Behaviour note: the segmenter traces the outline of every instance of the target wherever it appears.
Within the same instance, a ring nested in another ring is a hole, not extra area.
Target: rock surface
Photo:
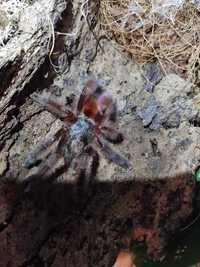
[[[48,67],[45,58],[49,51],[45,45],[49,38],[48,26],[49,20],[45,20],[46,25],[40,28],[40,16],[35,24],[24,21],[31,14],[37,14],[37,0],[24,9],[19,21],[19,28],[25,26],[21,39],[23,45],[21,51],[15,36],[6,45],[0,48],[0,78],[4,80],[0,87],[1,97],[0,106],[1,114],[0,123],[1,127],[0,134],[0,175],[4,178],[20,183],[27,172],[23,167],[24,160],[28,152],[43,138],[55,131],[62,124],[48,112],[42,110],[28,97],[35,91],[40,91],[47,87],[48,91],[56,95],[71,98],[79,94],[85,80],[89,77],[94,77],[100,80],[117,101],[119,112],[119,126],[125,137],[124,142],[113,147],[130,160],[132,168],[125,171],[108,162],[100,155],[100,164],[92,186],[85,195],[81,187],[76,184],[77,178],[69,172],[62,175],[53,183],[36,183],[31,192],[27,193],[18,189],[17,185],[7,185],[10,193],[1,185],[0,191],[6,193],[2,194],[1,233],[0,257],[4,266],[36,266],[43,263],[49,266],[77,266],[81,261],[83,266],[112,266],[118,251],[123,248],[129,248],[132,242],[145,243],[149,256],[159,260],[165,253],[165,248],[170,238],[187,221],[193,210],[192,204],[195,191],[194,173],[199,164],[200,152],[198,117],[198,106],[195,101],[199,90],[173,73],[155,80],[153,90],[147,90],[143,71],[132,59],[118,50],[116,44],[102,37],[98,40],[99,25],[86,23],[80,11],[84,8],[79,1],[74,0],[67,5],[62,15],[62,23],[58,26],[60,32],[64,30],[67,34],[56,39],[55,49],[60,54],[53,63],[58,75]],[[48,5],[44,5],[47,13],[51,14],[55,6],[58,14],[62,12],[61,2],[52,0]],[[7,243],[7,236],[10,236],[11,252]],[[39,13],[42,20],[44,13]],[[11,261],[15,256],[16,262]],[[7,213],[11,208],[11,213]]]

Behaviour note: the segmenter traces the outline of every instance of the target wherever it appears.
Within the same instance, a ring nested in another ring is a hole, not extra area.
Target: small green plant
[[[196,169],[195,173],[195,177],[197,182],[200,182],[200,166]]]

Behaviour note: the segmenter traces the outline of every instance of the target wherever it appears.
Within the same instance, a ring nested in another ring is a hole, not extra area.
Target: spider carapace
[[[63,170],[67,171],[70,166],[79,174],[84,172],[87,179],[90,179],[93,174],[94,166],[98,166],[99,160],[99,152],[109,161],[114,163],[123,168],[130,168],[130,162],[112,149],[109,145],[108,141],[114,144],[119,143],[123,140],[123,135],[116,130],[117,118],[117,107],[110,94],[107,93],[97,81],[91,79],[86,82],[80,95],[76,100],[76,97],[69,109],[61,98],[56,98],[52,95],[46,92],[39,94],[35,93],[32,97],[38,104],[56,116],[63,122],[63,126],[53,135],[44,140],[31,152],[27,156],[24,163],[24,166],[29,169],[36,166],[34,172],[28,174],[25,179],[27,181],[37,176],[38,177],[47,178],[52,176],[55,171],[56,165],[61,157],[64,159],[64,166]]]

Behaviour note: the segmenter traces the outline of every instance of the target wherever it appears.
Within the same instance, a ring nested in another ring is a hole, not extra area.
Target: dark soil
[[[87,267],[91,266],[108,267],[112,265],[120,249],[129,249],[133,243],[145,246],[148,256],[154,259],[160,259],[166,254],[168,242],[187,221],[193,210],[192,203],[195,187],[194,178],[190,175],[185,174],[180,176],[153,182],[139,182],[123,184],[93,184],[88,191],[84,193],[81,186],[70,185],[54,183],[42,184],[38,182],[32,185],[31,190],[25,191],[22,185],[17,185],[13,183],[1,183],[0,188],[0,266],[4,267],[33,266],[75,267],[76,266]]]

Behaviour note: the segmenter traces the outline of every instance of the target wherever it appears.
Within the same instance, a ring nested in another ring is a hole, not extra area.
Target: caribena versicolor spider
[[[63,123],[63,125],[55,134],[44,140],[31,152],[27,156],[24,163],[25,168],[30,169],[34,167],[35,171],[30,174],[31,170],[30,170],[24,181],[29,181],[36,177],[40,177],[44,179],[52,177],[54,174],[56,167],[55,167],[61,157],[64,159],[64,164],[63,171],[67,171],[71,166],[78,175],[84,176],[86,180],[90,180],[95,175],[94,170],[97,170],[99,159],[99,152],[109,161],[114,163],[123,168],[129,168],[130,164],[128,160],[115,151],[109,146],[108,141],[114,144],[123,141],[123,135],[116,130],[117,116],[117,107],[111,96],[102,88],[98,81],[91,79],[86,82],[80,95],[77,99],[74,100],[70,108],[68,108],[65,102],[60,98],[56,97],[49,93],[45,92],[41,94],[34,93],[32,96],[33,100],[60,119]]]

